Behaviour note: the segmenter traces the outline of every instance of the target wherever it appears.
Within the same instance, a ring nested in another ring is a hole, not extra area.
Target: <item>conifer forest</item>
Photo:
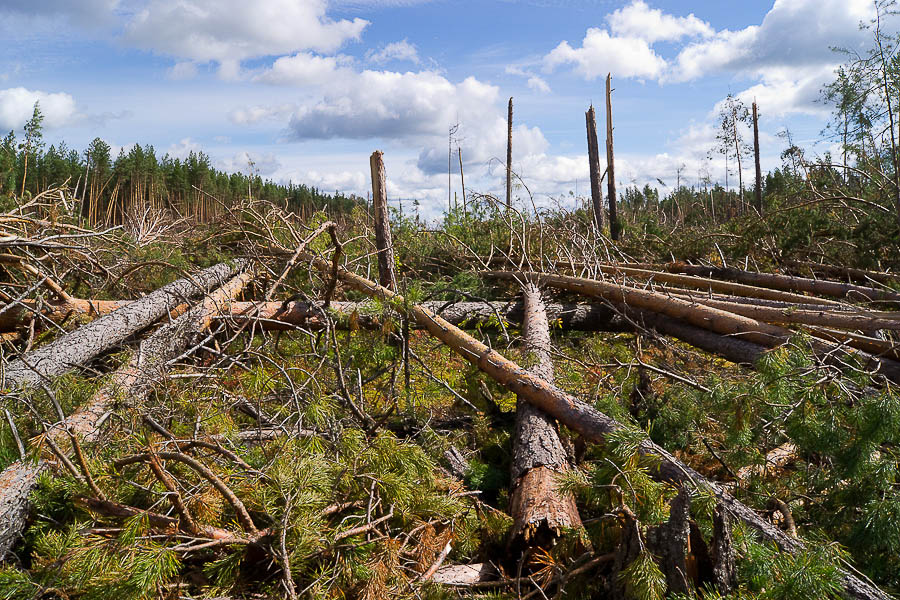
[[[514,98],[509,98],[505,163],[496,173],[505,194],[458,187],[437,221],[387,202],[392,156],[375,149],[362,159],[370,194],[348,194],[221,170],[200,150],[178,159],[142,144],[116,152],[100,137],[83,150],[45,142],[44,112],[37,102],[25,126],[9,132],[0,142],[0,599],[602,599],[878,599],[900,598],[900,65],[897,34],[873,28],[868,51],[842,54],[843,65],[820,94],[835,152],[814,155],[784,136],[779,168],[761,170],[759,125],[768,107],[728,94],[718,117],[714,155],[731,164],[731,177],[658,187],[616,181],[615,151],[630,132],[616,125],[615,81],[609,77],[584,102],[590,189],[570,203],[541,206],[515,169]]]

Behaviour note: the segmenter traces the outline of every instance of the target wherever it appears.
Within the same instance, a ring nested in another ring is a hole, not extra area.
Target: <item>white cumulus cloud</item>
[[[401,41],[390,43],[378,50],[370,50],[366,52],[366,60],[375,64],[383,64],[395,61],[407,61],[417,65],[420,61],[417,48],[414,44],[409,43],[407,39]]]
[[[203,63],[213,61],[220,64],[226,77],[237,76],[241,60],[289,53],[308,49],[331,53],[350,40],[357,39],[369,22],[360,18],[333,20],[326,15],[327,4],[325,0],[257,0],[251,3],[244,0],[150,0],[134,14],[125,27],[124,40],[131,45],[174,57]]]
[[[41,112],[44,116],[43,127],[50,128],[59,127],[69,123],[78,117],[77,108],[74,98],[66,93],[52,93],[27,89],[22,87],[0,90],[0,127],[4,130],[19,130],[32,115],[35,102],[39,102]]]
[[[675,41],[687,37],[708,37],[714,34],[714,30],[711,25],[691,14],[686,17],[678,17],[664,13],[661,9],[650,8],[647,3],[642,0],[635,0],[630,4],[615,11],[607,17],[611,31],[616,35],[621,37],[642,39],[652,43],[656,41]]]
[[[655,79],[662,75],[666,66],[666,61],[656,53],[645,38],[612,36],[606,29],[588,28],[581,47],[573,47],[565,40],[543,58],[544,70],[551,71],[562,65],[573,65],[576,71],[590,81],[611,72],[614,76]]]

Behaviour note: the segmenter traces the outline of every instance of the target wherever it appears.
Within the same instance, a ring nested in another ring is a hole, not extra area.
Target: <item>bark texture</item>
[[[402,297],[362,277],[341,268],[337,275],[344,283],[365,294],[391,302],[428,329],[431,334],[445,343],[469,362],[473,363],[499,383],[591,441],[602,443],[607,435],[625,426],[540,378],[535,377],[519,366],[431,312],[415,304],[404,310]],[[729,514],[753,528],[763,540],[775,543],[783,551],[795,553],[805,548],[801,540],[789,536],[757,514],[754,510],[735,499],[720,485],[708,479],[650,440],[646,438],[637,448],[641,453],[658,457],[657,468],[650,473],[657,479],[670,482],[680,487],[700,488],[716,496],[718,501]],[[890,600],[888,595],[848,570],[841,570],[845,592],[850,598]],[[328,273],[331,268],[330,262],[307,255],[316,268]]]
[[[87,404],[71,415],[59,426],[53,428],[49,434],[60,448],[68,447],[67,429],[87,441],[96,441],[99,435],[98,424],[103,416],[114,407],[115,403],[124,399],[132,406],[139,405],[146,400],[153,386],[164,377],[166,363],[183,352],[194,335],[208,328],[215,312],[228,309],[228,304],[252,278],[252,274],[245,271],[208,296],[199,304],[175,320],[159,329],[143,341],[128,363],[114,373],[110,381],[94,394]],[[7,467],[0,475],[0,516],[5,517],[0,523],[9,523],[8,527],[0,528],[0,561],[19,537],[27,519],[27,499],[37,482],[36,475],[44,466],[20,460]]]
[[[44,380],[51,379],[86,363],[103,352],[115,347],[129,337],[160,319],[190,298],[222,284],[230,277],[247,265],[244,261],[238,261],[232,265],[223,263],[207,269],[193,277],[179,280],[165,286],[143,298],[108,314],[50,343],[46,344],[18,359],[10,362],[5,373],[5,387],[19,387],[25,385],[35,385]]]
[[[606,139],[607,161],[608,200],[609,206],[610,232],[611,237],[614,241],[619,239],[619,224],[617,216],[617,194],[615,176],[615,171],[612,112],[611,103],[611,76],[609,73],[606,79],[606,129],[607,135]]]
[[[581,527],[581,523],[573,494],[558,491],[557,477],[569,469],[567,453],[560,439],[555,419],[530,404],[523,398],[518,398],[511,471],[512,478],[510,501],[510,512],[514,520],[509,539],[509,546],[517,548],[529,545],[549,546],[565,529]],[[529,371],[535,376],[551,383],[554,379],[548,321],[539,290],[536,285],[528,283],[523,288],[525,315],[523,321],[523,333],[526,350],[536,362]]]
[[[376,244],[378,255],[379,280],[382,285],[390,289],[396,289],[396,277],[394,269],[394,256],[390,226],[390,219],[387,202],[386,191],[386,179],[383,152],[375,151],[370,157]]]
[[[601,177],[599,159],[599,151],[595,112],[592,104],[585,115],[586,119],[587,140],[591,191],[592,204],[595,226],[598,232],[602,232],[604,221],[601,186]]]

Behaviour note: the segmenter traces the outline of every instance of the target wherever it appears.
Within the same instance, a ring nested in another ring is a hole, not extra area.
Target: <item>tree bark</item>
[[[623,425],[542,379],[535,376],[433,313],[418,305],[403,308],[403,297],[340,267],[338,277],[349,286],[372,297],[389,301],[410,317],[415,319],[432,334],[505,387],[582,435],[588,440],[602,443],[609,434],[622,429]],[[731,515],[753,528],[763,540],[774,543],[783,551],[797,553],[806,548],[800,539],[792,538],[761,517],[753,510],[732,497],[722,486],[709,480],[647,438],[639,444],[638,452],[658,458],[657,466],[650,472],[655,478],[691,489],[701,489],[716,496],[718,500]],[[850,598],[890,600],[889,596],[849,571],[841,569],[845,591]],[[327,261],[307,255],[317,269],[329,273],[332,265]]]
[[[596,128],[596,121],[594,107],[591,105],[585,114],[586,122],[588,153],[592,206],[594,214],[594,222],[598,233],[602,233],[604,221],[601,185],[601,177],[599,159],[598,138]]]
[[[564,530],[582,527],[573,494],[558,491],[557,477],[569,470],[567,454],[560,439],[555,420],[519,397],[517,405],[511,473],[510,513],[514,521],[510,533],[508,546],[518,551],[526,547],[536,545],[549,549]],[[523,321],[523,333],[526,351],[537,361],[530,371],[533,375],[551,383],[554,379],[548,320],[539,289],[533,284],[527,283],[523,288],[525,315]]]
[[[850,301],[900,301],[900,293],[847,283],[768,273],[756,273],[729,267],[716,267],[692,265],[681,263],[669,263],[662,268],[671,273],[682,273],[702,277],[709,277],[737,282],[743,284],[788,292],[799,292],[822,295]],[[614,267],[627,271],[627,267]],[[813,299],[806,297],[804,299],[808,302]]]
[[[389,289],[396,290],[396,277],[394,269],[394,254],[390,226],[390,219],[386,194],[386,181],[383,152],[377,150],[370,156],[370,161],[373,195],[374,222],[375,226],[376,247],[378,254],[379,282]]]
[[[838,305],[839,302],[811,297],[779,289],[771,289],[772,286],[760,285],[765,279],[753,280],[746,278],[735,283],[731,281],[723,281],[719,278],[710,278],[708,267],[694,267],[689,265],[667,268],[663,271],[650,270],[616,265],[598,265],[597,269],[603,273],[624,275],[638,279],[646,279],[661,283],[668,283],[697,289],[741,296],[788,302]]]
[[[512,197],[511,185],[512,167],[511,169],[512,155],[512,143],[513,121],[513,99],[511,96],[508,103],[507,151],[506,168],[506,206],[508,211],[511,207]]]
[[[756,185],[755,192],[755,207],[759,215],[763,214],[762,195],[762,181],[760,157],[759,128],[758,130],[758,111],[757,104],[754,100],[752,104],[752,114],[754,142],[755,174],[755,181]]]
[[[213,313],[228,309],[228,304],[252,278],[252,274],[245,271],[208,296],[199,304],[172,322],[161,327],[142,342],[139,348],[126,365],[116,371],[109,382],[94,394],[87,404],[65,419],[61,427],[54,428],[50,434],[60,448],[66,448],[67,430],[89,442],[95,441],[99,434],[98,422],[120,399],[125,398],[131,406],[140,405],[148,396],[153,386],[165,377],[166,363],[184,351],[192,337],[211,326]],[[47,464],[36,464],[28,460],[20,460],[7,467],[0,475],[0,516],[5,517],[0,524],[9,523],[5,528],[0,525],[0,561],[19,537],[27,519],[28,504],[27,499],[37,483],[37,475]]]
[[[724,335],[737,336],[744,340],[772,348],[779,346],[790,340],[793,335],[791,330],[688,300],[652,291],[600,281],[573,277],[528,272],[519,274],[499,271],[489,271],[485,275],[506,279],[514,279],[521,277],[558,288],[590,296],[604,298],[612,302],[640,308],[666,315]],[[867,367],[875,369],[892,381],[900,383],[900,363],[859,352],[859,356]],[[840,345],[813,338],[809,343],[815,352],[831,357],[835,350],[841,350]]]
[[[5,371],[5,387],[17,387],[25,385],[34,385],[62,374],[75,367],[83,365],[100,354],[116,346],[135,333],[147,327],[177,307],[189,298],[221,284],[247,265],[246,261],[238,261],[232,265],[223,263],[207,269],[193,277],[179,280],[165,286],[143,298],[98,319],[11,362]]]
[[[615,177],[612,110],[611,107],[611,76],[609,73],[606,80],[606,110],[607,136],[606,140],[607,158],[607,174],[610,232],[611,238],[615,241],[619,239],[619,224],[617,216],[617,197]]]

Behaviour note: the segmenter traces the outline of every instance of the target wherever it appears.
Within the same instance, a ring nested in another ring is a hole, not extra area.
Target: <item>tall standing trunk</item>
[[[462,148],[458,147],[458,155],[460,172],[462,193],[463,209],[464,215],[467,215],[467,207],[466,192],[464,178],[463,161],[461,155],[461,149]]]
[[[511,169],[512,155],[513,99],[511,96],[508,103],[507,151],[506,168],[506,206],[508,211],[511,207],[512,195],[511,187],[512,189],[511,180],[512,173]]]
[[[760,148],[758,122],[758,114],[757,103],[754,101],[752,105],[752,113],[754,141],[755,175],[756,179],[755,200],[755,206],[757,213],[761,215],[763,211],[762,198],[762,182],[760,158]]]
[[[742,170],[741,151],[739,142],[739,138],[737,130],[737,117],[736,108],[733,108],[732,120],[733,132],[737,163],[737,170],[739,182],[739,199],[741,211],[743,213],[744,205],[744,191],[742,181]]]
[[[517,409],[511,473],[510,513],[514,520],[509,539],[509,546],[517,549],[533,545],[549,548],[565,529],[582,527],[573,494],[558,490],[558,477],[569,470],[567,454],[562,444],[555,420],[520,397],[517,402]],[[550,356],[551,348],[547,315],[539,288],[530,282],[523,287],[524,303],[523,334],[527,351],[536,362],[529,370],[532,375],[550,383],[554,382],[553,366]]]
[[[386,177],[382,151],[374,151],[370,158],[372,184],[375,233],[378,256],[379,281],[382,286],[392,290],[396,290],[396,278],[394,270],[394,257],[391,234],[389,214],[386,195]]]
[[[591,190],[592,204],[594,215],[594,221],[598,234],[602,232],[604,223],[601,184],[601,178],[599,160],[598,138],[597,137],[595,112],[592,104],[586,114],[586,122],[589,166]]]
[[[617,202],[614,161],[613,127],[611,101],[611,76],[609,73],[606,80],[606,113],[607,135],[606,139],[607,161],[607,173],[610,233],[611,237],[614,241],[619,239],[620,225],[617,216]]]

